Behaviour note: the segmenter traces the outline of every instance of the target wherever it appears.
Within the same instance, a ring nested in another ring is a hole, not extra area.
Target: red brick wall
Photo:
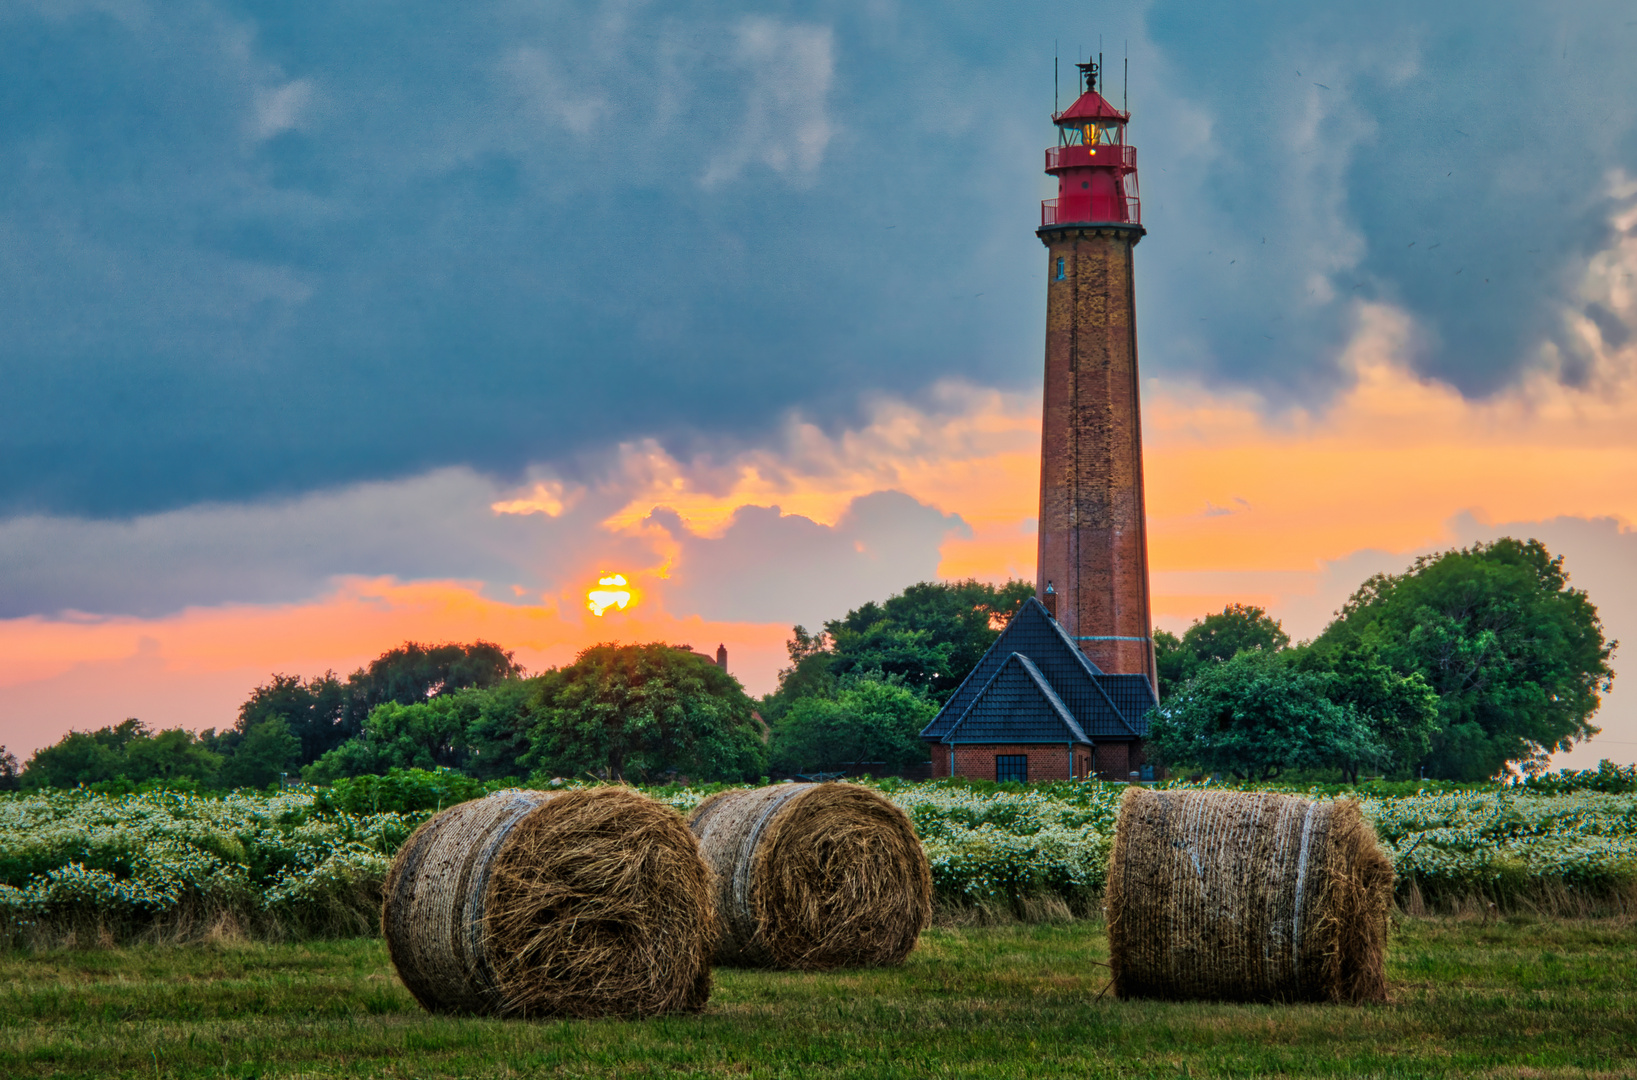
[[[1129,779],[1129,772],[1132,767],[1130,749],[1129,745],[1124,743],[1098,743],[1094,749],[1094,767],[1096,776],[1101,779],[1125,781]]]
[[[1068,746],[1053,744],[1018,744],[1014,745],[962,745],[954,748],[955,776],[986,780],[995,780],[995,756],[1005,754],[1022,754],[1028,757],[1029,777],[1031,781],[1058,780],[1067,778]],[[1146,759],[1143,742],[1133,743],[1101,743],[1092,748],[1076,747],[1074,778],[1086,778],[1093,775],[1100,779],[1127,781],[1131,770],[1140,768]],[[934,779],[950,777],[950,746],[930,745],[930,776]]]
[[[950,774],[950,750],[954,751],[955,776],[992,781],[996,778],[995,756],[1021,754],[1028,757],[1028,776],[1031,781],[1060,780],[1069,778],[1069,747],[1065,744],[1020,744],[1016,745],[959,745],[953,748],[936,744],[931,747],[932,778],[947,778]],[[1087,752],[1082,746],[1078,753],[1081,776],[1085,771]]]
[[[1103,671],[1144,674],[1156,680],[1151,635],[1133,276],[1134,231],[1105,228],[1069,228],[1046,233],[1048,284],[1037,589],[1042,595],[1049,580],[1058,596],[1056,617],[1071,637],[1112,636],[1138,640],[1081,642],[1082,649]],[[1064,260],[1065,277],[1056,281],[1057,260]]]

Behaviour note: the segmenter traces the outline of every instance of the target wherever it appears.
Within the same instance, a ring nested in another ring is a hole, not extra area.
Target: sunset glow
[[[609,574],[599,578],[597,587],[587,592],[588,608],[594,615],[601,617],[610,607],[623,611],[632,601],[633,595],[628,586],[627,580],[623,574]]]

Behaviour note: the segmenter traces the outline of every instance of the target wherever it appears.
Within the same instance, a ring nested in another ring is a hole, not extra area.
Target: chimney
[[[727,651],[724,644],[719,643],[716,653],[716,663],[725,673],[727,670]]]
[[[1049,614],[1055,619],[1057,615],[1057,596],[1051,582],[1048,582],[1044,594],[1041,598],[1044,605]]]

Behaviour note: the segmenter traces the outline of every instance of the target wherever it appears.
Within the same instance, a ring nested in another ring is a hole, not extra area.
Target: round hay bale
[[[931,878],[926,856],[907,815],[875,791],[848,783],[792,784],[722,792],[702,802],[688,821],[716,878],[716,904],[720,934],[715,957],[720,964],[808,970],[900,964],[912,950],[931,917]]]
[[[417,1000],[430,1011],[487,1013],[523,1017],[631,1015],[643,1016],[702,1009],[709,996],[714,926],[713,886],[696,841],[677,812],[626,787],[603,787],[564,792],[507,791],[451,807],[424,823],[399,850],[385,885],[381,928],[400,978]]]
[[[1383,963],[1393,869],[1354,800],[1322,802],[1278,794],[1190,791],[1156,791],[1134,786],[1124,794],[1111,858],[1106,898],[1113,987],[1119,997],[1253,1001],[1381,1002],[1387,999]]]

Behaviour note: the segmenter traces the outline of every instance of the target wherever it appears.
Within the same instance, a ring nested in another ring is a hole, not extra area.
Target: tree
[[[1290,770],[1323,768],[1382,760],[1388,752],[1365,719],[1330,699],[1325,675],[1302,670],[1277,653],[1252,648],[1219,662],[1201,664],[1192,679],[1155,710],[1150,729],[1151,744],[1168,763],[1192,763],[1204,770],[1226,772],[1238,778],[1268,780]]]
[[[487,687],[522,676],[523,668],[514,661],[514,654],[492,643],[481,640],[468,644],[427,645],[411,641],[384,654],[348,678],[347,719],[355,731],[362,729],[363,720],[379,705],[389,702],[408,705],[470,687]]]
[[[139,719],[131,718],[118,724],[87,732],[71,731],[55,744],[38,750],[25,766],[20,780],[27,788],[66,787],[125,779],[133,785],[153,781],[165,783],[186,782],[206,787],[216,783],[223,759],[212,751],[205,740],[182,728],[151,732]]]
[[[1184,648],[1180,639],[1174,634],[1164,629],[1156,628],[1153,633],[1157,680],[1157,695],[1160,700],[1165,700],[1188,679],[1196,662],[1192,652]]]
[[[326,783],[347,775],[382,774],[393,768],[432,771],[439,768],[462,768],[469,757],[468,727],[477,720],[478,702],[468,695],[449,695],[408,705],[387,702],[374,708],[365,722],[363,733],[329,752],[302,772],[309,782]]]
[[[300,761],[300,742],[282,717],[274,716],[255,723],[237,739],[231,756],[227,758],[221,773],[222,783],[228,787],[261,788],[280,781],[283,775],[298,770]]]
[[[813,696],[798,699],[772,727],[770,754],[774,768],[786,772],[828,771],[846,769],[860,772],[866,763],[882,763],[890,770],[926,760],[926,750],[918,735],[937,712],[937,705],[900,683],[873,677],[854,677],[846,679],[833,697]]]
[[[1606,641],[1596,609],[1584,592],[1570,587],[1561,563],[1538,540],[1503,539],[1419,558],[1404,575],[1378,575],[1365,582],[1315,643],[1325,648],[1357,643],[1376,647],[1383,662],[1402,675],[1419,674],[1438,696],[1438,724],[1422,762],[1429,776],[1475,781],[1499,775],[1511,764],[1565,749],[1599,731],[1590,721],[1614,677],[1609,662],[1617,643]]]
[[[331,783],[340,778],[402,770],[458,769],[481,780],[526,774],[521,762],[531,746],[531,729],[541,702],[550,702],[560,678],[556,670],[528,680],[510,679],[485,688],[471,687],[404,706],[391,701],[376,707],[365,721],[364,730],[304,769],[303,778],[312,783]]]
[[[1303,648],[1293,661],[1301,670],[1318,673],[1323,679],[1326,696],[1366,724],[1385,753],[1374,763],[1386,769],[1407,769],[1425,757],[1438,726],[1438,696],[1419,673],[1402,676],[1382,661],[1375,646],[1355,642],[1332,648]],[[1363,762],[1342,760],[1338,762],[1349,779],[1356,781]]]
[[[1280,624],[1257,605],[1228,604],[1220,613],[1213,613],[1193,622],[1180,638],[1164,629],[1155,629],[1154,636],[1158,696],[1163,700],[1189,680],[1202,664],[1226,660],[1250,648],[1274,653],[1287,647],[1291,641]]]
[[[792,664],[781,672],[778,690],[763,700],[764,715],[775,720],[797,700],[807,696],[834,694],[838,677],[876,672],[897,678],[913,690],[927,692],[937,703],[948,697],[983,656],[1013,613],[1035,591],[1031,583],[1014,579],[999,587],[975,580],[948,583],[922,581],[880,603],[868,602],[839,619],[827,621],[822,632],[814,636],[798,625],[788,646]]]
[[[347,726],[349,689],[332,670],[304,682],[299,676],[273,674],[269,683],[256,687],[240,708],[236,730],[241,736],[263,721],[275,718],[282,719],[288,730],[298,741],[298,760],[302,764],[314,761],[356,733]],[[237,740],[225,745],[230,751]]]
[[[1249,648],[1275,653],[1291,643],[1280,622],[1272,618],[1259,606],[1231,603],[1219,613],[1210,614],[1192,624],[1182,636],[1181,645],[1199,662],[1228,660]]]
[[[793,626],[792,636],[785,645],[792,664],[778,672],[778,685],[776,691],[764,696],[760,704],[760,714],[769,724],[776,724],[794,702],[810,696],[833,697],[837,679],[831,668],[836,656],[831,650],[831,641],[827,633],[810,634],[803,625]]]
[[[601,644],[582,651],[572,665],[563,669],[552,700],[538,700],[532,743],[525,764],[567,776],[593,772],[615,779],[656,779],[673,771],[698,779],[750,779],[764,772],[766,756],[761,727],[753,717],[753,704],[736,679],[708,660],[683,647],[654,643],[642,645]]]
[[[21,786],[19,766],[15,756],[5,745],[0,745],[0,791],[17,791]]]

